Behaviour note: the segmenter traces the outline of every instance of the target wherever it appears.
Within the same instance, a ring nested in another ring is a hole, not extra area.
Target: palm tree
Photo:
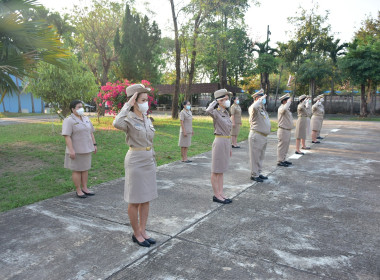
[[[64,67],[64,60],[68,55],[55,31],[46,22],[41,20],[37,21],[24,18],[22,12],[31,9],[37,9],[36,0],[0,0],[0,104],[7,93],[12,94],[12,91],[19,92],[19,89],[12,76],[21,80],[26,77],[33,75],[33,69],[40,60],[60,67]]]
[[[339,56],[346,54],[347,53],[343,50],[349,45],[347,43],[339,44],[340,40],[341,39],[337,39],[334,41],[331,40],[331,41],[328,47],[328,50],[329,56],[331,59],[333,66],[332,76],[331,83],[331,95],[335,94],[334,93],[335,71],[337,67],[337,61]]]
[[[264,90],[265,94],[269,95],[270,88],[269,75],[271,73],[275,72],[277,69],[277,62],[275,59],[277,49],[270,48],[268,45],[269,44],[269,40],[266,41],[262,43],[255,42],[253,49],[253,52],[256,52],[258,55],[258,59],[256,60],[258,71],[260,72],[260,76],[261,86]]]

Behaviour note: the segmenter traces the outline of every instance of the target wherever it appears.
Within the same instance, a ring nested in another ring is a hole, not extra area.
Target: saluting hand
[[[135,104],[138,93],[136,91],[131,98],[128,102],[128,103],[130,106],[134,106],[134,104]]]
[[[98,153],[97,152],[97,146],[94,146],[94,154]]]

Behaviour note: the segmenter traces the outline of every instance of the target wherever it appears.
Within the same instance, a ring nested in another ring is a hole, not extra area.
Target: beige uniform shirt
[[[294,127],[293,124],[293,118],[291,113],[289,109],[291,103],[289,102],[286,103],[281,105],[278,109],[278,127],[281,128],[285,129],[290,130]]]
[[[318,102],[316,102],[312,107],[312,114],[316,116],[322,116],[323,118],[324,114],[324,106]]]
[[[192,125],[192,113],[190,110],[186,110],[184,109],[180,112],[180,116],[179,117],[182,122],[183,120],[183,125],[185,129],[186,133],[192,133],[193,130]],[[182,126],[180,126],[180,131],[182,134]]]
[[[152,147],[155,130],[153,125],[151,121],[147,116],[143,115],[143,119],[140,119],[134,112],[130,111],[131,107],[127,102],[125,104],[113,122],[113,126],[116,128],[124,131],[126,135],[126,142],[130,147],[137,148],[143,148]]]
[[[305,102],[301,102],[297,107],[297,113],[298,117],[306,117],[308,116],[307,111],[307,109],[305,105]]]
[[[271,125],[268,114],[262,104],[261,100],[258,100],[252,104],[248,109],[249,115],[250,129],[257,132],[267,135],[271,134],[270,133]]]
[[[206,110],[207,113],[213,118],[214,128],[214,134],[217,135],[230,136],[232,125],[228,111],[221,108],[214,109],[214,106],[218,103],[215,101],[213,101]]]
[[[95,130],[91,122],[88,117],[82,115],[82,121],[80,117],[76,117],[73,113],[63,121],[62,127],[62,131],[61,135],[66,136],[70,136],[75,153],[81,154],[84,153],[89,153],[95,151],[94,147],[93,142],[91,135]],[[66,147],[66,153],[70,153],[68,147]]]
[[[241,115],[241,113],[242,111],[240,106],[236,104],[233,104],[231,107],[230,111],[231,115],[231,117],[234,116],[235,124],[237,125],[242,124]]]

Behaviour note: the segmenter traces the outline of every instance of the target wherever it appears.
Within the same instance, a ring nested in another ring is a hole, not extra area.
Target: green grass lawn
[[[37,116],[45,115],[47,114],[39,113],[17,113],[1,112],[0,114],[0,118],[5,118],[20,117]]]
[[[65,145],[64,139],[60,134],[62,124],[59,122],[42,124],[23,124],[4,126],[0,126],[0,211],[4,211],[29,204],[75,190],[71,179],[71,171],[63,168]],[[95,135],[98,146],[98,153],[93,155],[92,168],[89,173],[89,186],[112,180],[124,176],[124,158],[128,148],[125,142],[125,134],[121,131],[115,130],[112,125],[113,117],[102,117],[98,125],[96,119],[91,119],[96,129]],[[180,152],[178,145],[179,121],[164,117],[155,117],[154,125],[156,129],[154,144],[156,154],[157,164],[161,165],[181,159]],[[194,134],[191,147],[189,149],[189,156],[199,154],[210,150],[214,138],[212,121],[211,117],[194,117],[193,122]],[[249,132],[248,120],[245,117],[238,141],[246,140]],[[272,123],[272,131],[276,131],[276,123]]]

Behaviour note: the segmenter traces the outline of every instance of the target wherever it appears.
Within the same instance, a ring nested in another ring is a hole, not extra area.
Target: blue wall
[[[17,113],[18,111],[18,99],[17,94],[13,94],[12,96],[8,95],[5,96],[3,102],[4,102],[5,110],[8,112]],[[29,113],[32,113],[32,111],[31,93],[24,94],[26,93],[24,93],[20,95],[21,103],[21,109],[27,109]],[[38,98],[34,97],[34,103],[35,113],[42,113],[44,112],[43,107],[41,111],[41,98]],[[3,104],[0,104],[0,112],[4,112],[3,107],[4,109]]]
[[[4,112],[4,107],[5,105],[5,111],[7,112],[18,113],[18,97],[16,93],[11,94],[13,95],[8,94],[5,96],[3,101],[4,105],[0,104],[0,112]],[[29,113],[32,113],[32,108],[31,93],[24,93],[20,95],[21,103],[21,109],[28,110]],[[34,96],[34,103],[35,113],[44,113],[44,108],[45,104],[43,104],[41,109],[41,98],[35,98]],[[19,79],[16,80],[14,76],[11,76],[13,81],[18,84],[21,92],[22,89],[22,81]]]

